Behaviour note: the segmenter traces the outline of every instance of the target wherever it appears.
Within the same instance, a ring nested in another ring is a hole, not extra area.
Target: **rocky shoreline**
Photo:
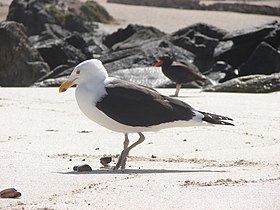
[[[167,54],[173,57],[180,62],[190,62],[197,66],[210,82],[203,84],[210,90],[225,91],[223,88],[217,89],[213,88],[213,84],[223,85],[227,81],[238,77],[246,84],[248,74],[258,83],[259,75],[264,75],[266,83],[262,86],[265,91],[260,90],[255,84],[256,90],[252,89],[252,82],[242,86],[241,92],[264,92],[279,91],[279,75],[274,73],[280,73],[280,23],[276,21],[267,24],[232,32],[228,32],[214,26],[202,23],[197,23],[181,29],[173,33],[164,33],[156,28],[139,25],[130,25],[115,32],[108,34],[101,31],[97,24],[89,16],[81,15],[81,4],[79,8],[74,10],[62,1],[49,0],[31,1],[27,2],[21,0],[13,1],[10,7],[7,21],[0,22],[0,44],[1,48],[0,65],[0,86],[29,86],[33,85],[43,87],[60,85],[70,73],[75,65],[84,60],[96,57],[102,61],[110,74],[123,79],[136,81],[141,84],[156,87],[170,87],[174,85],[155,69],[152,71],[148,70],[160,56]],[[235,83],[230,83],[234,86],[227,91],[237,91]],[[188,84],[187,87],[202,87],[198,84]],[[104,21],[112,21],[111,16],[105,16],[109,18]],[[36,25],[34,21],[31,17],[36,17]],[[154,82],[156,77],[161,82]]]

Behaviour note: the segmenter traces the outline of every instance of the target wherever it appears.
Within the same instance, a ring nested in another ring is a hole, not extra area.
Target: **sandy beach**
[[[1,115],[0,144],[0,190],[13,187],[23,194],[19,199],[0,199],[0,209],[255,209],[280,209],[279,197],[280,183],[280,134],[279,130],[280,120],[280,113],[279,109],[280,93],[263,94],[207,93],[192,89],[183,89],[180,99],[190,104],[197,109],[221,114],[232,117],[236,126],[195,127],[166,129],[156,133],[146,133],[146,141],[131,151],[126,171],[113,171],[100,168],[99,158],[105,155],[113,155],[113,166],[122,148],[123,134],[112,132],[90,121],[82,114],[77,105],[74,96],[74,88],[63,94],[59,94],[57,88],[0,88],[0,111]],[[93,168],[92,172],[77,173],[73,171],[73,166],[87,163]],[[174,89],[157,89],[164,94],[172,94]],[[138,139],[137,135],[131,135],[131,141]]]
[[[249,14],[229,12],[206,11],[163,8],[127,5],[108,3],[104,0],[97,0],[100,4],[104,6],[111,15],[117,20],[119,27],[126,27],[129,23],[145,25],[146,26],[153,26],[165,32],[170,33],[176,31],[180,29],[199,22],[210,24],[225,30],[230,31],[237,30],[249,27],[256,26],[277,20],[280,20],[280,18],[276,16],[272,16]],[[117,28],[113,25],[103,25],[105,26],[106,30],[113,31]]]
[[[99,159],[106,154],[113,157],[112,167],[123,147],[123,134],[108,130],[92,122],[83,115],[76,104],[73,88],[63,94],[59,94],[57,88],[0,88],[0,164],[1,168],[0,179],[0,190],[13,187],[23,195],[16,199],[0,199],[0,209],[6,210],[33,209],[49,210],[84,209],[126,210],[153,209],[157,210],[182,209],[224,209],[275,210],[280,209],[280,130],[280,92],[268,94],[208,93],[195,89],[182,89],[180,99],[200,110],[228,116],[234,119],[235,126],[195,127],[166,129],[156,133],[145,133],[146,140],[130,152],[126,171],[114,171],[102,168]],[[100,26],[107,31],[114,31],[131,23],[153,26],[165,32],[172,32],[198,22],[208,23],[229,31],[262,24],[279,19],[279,17],[223,12],[184,10],[110,4],[103,0],[97,0],[117,19],[117,24]],[[80,173],[74,172],[73,167],[80,164],[89,164],[94,171]],[[0,20],[4,20],[7,12],[7,7],[0,7]],[[174,93],[174,89],[157,89],[161,93],[169,95]],[[132,143],[139,137],[134,134],[130,136]],[[3,0],[7,6],[10,0]]]

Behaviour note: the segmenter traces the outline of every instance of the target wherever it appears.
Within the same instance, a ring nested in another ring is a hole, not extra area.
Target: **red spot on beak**
[[[64,88],[60,91],[63,92],[67,91],[66,90],[66,88]]]
[[[155,67],[159,67],[164,63],[162,62],[164,61],[160,60],[153,65]]]

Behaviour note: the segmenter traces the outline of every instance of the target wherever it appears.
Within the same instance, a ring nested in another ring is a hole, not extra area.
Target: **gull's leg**
[[[128,147],[129,143],[128,134],[127,133],[123,134],[125,135],[125,140],[123,144],[124,145],[124,149],[126,149]]]
[[[127,149],[129,144],[129,140],[128,135],[127,133],[123,134],[125,135],[125,141],[123,143],[124,147],[123,150]],[[126,162],[127,158],[126,156],[124,162]]]
[[[115,170],[119,169],[120,166],[122,168],[120,169],[125,169],[126,160],[130,150],[137,146],[137,145],[141,143],[145,140],[145,136],[140,132],[138,132],[139,136],[139,137],[138,141],[137,141],[128,147],[124,149],[118,159],[118,161],[116,165],[113,169]],[[127,137],[128,139],[128,136]]]
[[[179,91],[181,87],[181,84],[176,84],[176,90],[174,96],[177,97],[178,97]]]

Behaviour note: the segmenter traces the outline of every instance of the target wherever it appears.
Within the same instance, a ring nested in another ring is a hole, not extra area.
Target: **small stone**
[[[112,161],[112,157],[108,156],[106,156],[101,158],[100,159],[100,163],[104,166],[108,166],[108,164]]]
[[[157,158],[157,156],[153,155],[152,154],[151,158]]]
[[[16,190],[17,189],[11,188],[10,188],[0,191],[0,198],[17,198],[21,196],[21,193]]]
[[[92,169],[88,164],[84,164],[82,165],[74,166],[73,169],[74,171],[81,172],[88,171],[92,171]]]

